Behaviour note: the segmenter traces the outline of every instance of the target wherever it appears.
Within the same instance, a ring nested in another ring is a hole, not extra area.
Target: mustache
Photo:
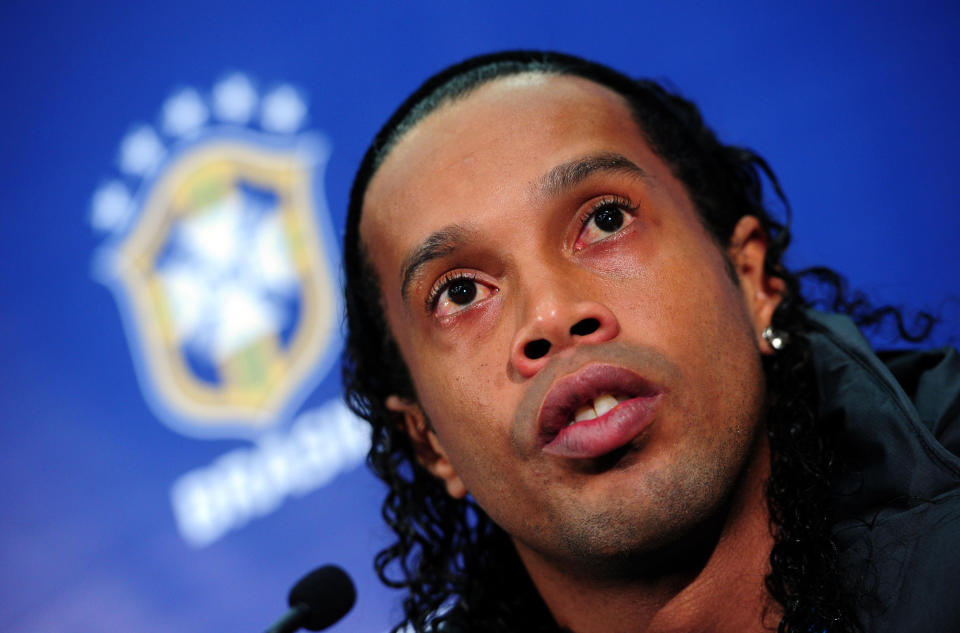
[[[660,352],[650,347],[633,345],[621,342],[606,342],[597,344],[585,344],[578,347],[571,353],[559,356],[547,364],[531,381],[516,409],[511,427],[511,440],[515,448],[522,454],[529,450],[538,431],[537,422],[541,406],[556,381],[560,378],[575,372],[588,364],[597,363],[613,365],[630,370],[645,378],[650,378],[659,383],[673,384],[681,374],[679,367]]]

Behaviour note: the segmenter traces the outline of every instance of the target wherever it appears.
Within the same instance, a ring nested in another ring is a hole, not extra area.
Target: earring
[[[782,350],[789,343],[789,336],[787,333],[780,330],[776,330],[770,326],[767,326],[761,333],[762,338],[768,343],[773,350],[778,351]]]

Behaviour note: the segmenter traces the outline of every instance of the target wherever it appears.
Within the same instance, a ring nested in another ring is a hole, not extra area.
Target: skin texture
[[[559,623],[576,631],[759,630],[766,602],[761,585],[771,542],[763,492],[769,462],[763,429],[764,381],[759,358],[770,350],[759,335],[780,298],[780,282],[762,273],[766,240],[755,218],[742,218],[727,246],[719,247],[702,226],[681,183],[647,145],[620,96],[579,78],[527,74],[497,80],[432,113],[397,144],[370,183],[361,220],[361,238],[381,283],[387,322],[411,373],[419,402],[390,397],[386,405],[403,415],[421,461],[457,498],[469,493],[512,538],[535,584]],[[650,424],[619,451],[596,459],[574,459],[544,453],[537,423],[538,408],[557,380],[596,362],[628,369],[662,390]],[[430,292],[451,275],[468,275],[476,298],[462,306],[445,293],[430,305]],[[623,209],[620,228],[606,232],[585,217],[599,205]],[[433,235],[433,255],[410,273],[408,264]],[[571,177],[570,164],[592,165],[586,178]],[[544,356],[528,353],[533,341],[550,343]]]

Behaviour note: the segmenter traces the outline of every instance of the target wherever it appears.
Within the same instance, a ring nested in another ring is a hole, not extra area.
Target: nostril
[[[588,318],[580,321],[571,327],[570,332],[572,335],[579,336],[585,336],[591,334],[599,329],[600,323],[596,318]]]
[[[550,342],[545,339],[540,339],[527,343],[524,347],[524,353],[527,358],[533,360],[539,359],[547,354],[551,346]]]

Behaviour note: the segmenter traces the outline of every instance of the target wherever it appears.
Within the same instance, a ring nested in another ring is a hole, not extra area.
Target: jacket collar
[[[862,518],[885,507],[910,507],[920,500],[930,500],[939,494],[955,487],[960,475],[960,459],[942,446],[922,422],[915,406],[887,368],[876,356],[851,319],[846,316],[809,311],[807,315],[813,324],[809,336],[820,401],[819,410],[820,423],[838,430],[838,450],[850,470],[836,481],[837,519]]]

